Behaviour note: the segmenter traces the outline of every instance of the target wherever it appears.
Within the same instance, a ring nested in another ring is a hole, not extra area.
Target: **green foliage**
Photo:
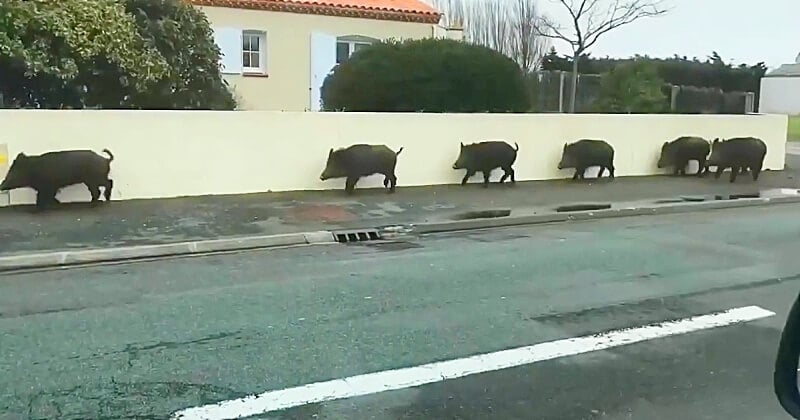
[[[636,60],[645,60],[654,64],[660,77],[668,83],[675,85],[719,88],[726,92],[758,92],[761,79],[768,69],[763,62],[752,65],[744,65],[734,66],[726,62],[715,52],[704,61],[676,56],[664,59],[651,58],[646,56],[638,56],[624,59],[604,58],[593,58],[588,55],[582,55],[579,59],[579,68],[582,74],[599,74],[607,72],[619,64]],[[552,49],[542,60],[542,70],[551,70],[572,71],[572,58],[568,56],[560,56]]]
[[[622,63],[602,75],[600,86],[600,95],[595,105],[598,111],[612,113],[656,113],[663,112],[668,108],[667,97],[662,90],[665,84],[658,74],[657,68],[653,63],[643,60],[636,60]]]
[[[130,96],[129,102],[137,107],[152,109],[199,109],[230,110],[235,109],[236,104],[232,93],[221,76],[219,62],[220,50],[213,40],[213,33],[205,14],[184,0],[124,0],[126,10],[135,18],[139,34],[156,47],[168,64],[168,72],[166,76],[149,85],[147,89],[128,92]]]
[[[232,109],[231,93],[220,91],[221,77],[218,64],[219,52],[211,37],[211,31],[204,16],[182,0],[58,0],[5,0],[0,5],[0,86],[6,106],[50,108],[213,108]]]
[[[447,39],[422,39],[424,40],[387,41],[364,48],[353,54],[350,59],[335,67],[333,73],[326,78],[322,87],[323,109],[328,110],[386,112],[523,112],[528,110],[528,98],[522,72],[515,62],[502,54],[485,47]]]

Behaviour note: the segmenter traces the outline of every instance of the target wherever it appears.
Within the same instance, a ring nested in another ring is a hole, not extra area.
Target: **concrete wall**
[[[800,114],[800,76],[792,77],[766,77],[761,79],[759,107],[759,112],[793,115]]]
[[[266,75],[227,74],[223,76],[234,88],[241,109],[248,110],[301,111],[308,109],[310,100],[311,58],[311,33],[318,32],[334,36],[359,35],[382,40],[390,38],[403,39],[416,39],[434,36],[437,25],[432,24],[319,15],[216,7],[199,7],[208,18],[212,28],[236,28],[245,31],[262,31],[266,33]],[[335,45],[331,45],[331,53],[335,54]]]
[[[515,165],[517,181],[571,177],[572,170],[558,171],[557,166],[564,142],[585,138],[605,138],[616,150],[615,164],[618,176],[661,174],[656,165],[662,143],[683,135],[698,135],[707,137],[757,136],[769,145],[764,168],[783,170],[788,117],[780,115],[659,115],[525,114],[386,114],[354,113],[165,111],[76,111],[0,110],[0,122],[11,159],[19,153],[38,154],[49,151],[87,148],[99,151],[107,147],[116,155],[111,176],[116,181],[112,199],[128,199],[293,190],[342,189],[343,179],[319,181],[330,148],[360,143],[386,144],[394,150],[405,147],[398,159],[397,174],[400,186],[458,183],[464,172],[450,169],[459,151],[459,141],[467,143],[488,139],[502,139],[519,143],[520,151]],[[58,198],[67,201],[88,201],[89,195],[84,186],[73,186],[62,191]],[[11,192],[12,204],[34,202],[34,193],[28,189]],[[381,187],[382,175],[362,179],[358,187]]]

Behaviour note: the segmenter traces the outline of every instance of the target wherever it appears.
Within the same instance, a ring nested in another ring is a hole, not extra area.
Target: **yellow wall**
[[[309,107],[310,54],[310,37],[313,30],[336,36],[359,35],[380,39],[395,38],[401,39],[433,37],[435,25],[429,24],[316,15],[214,7],[201,7],[213,27],[236,27],[245,30],[258,30],[267,32],[267,78],[254,76],[224,75],[225,79],[234,86],[241,108],[247,110],[268,110],[303,111]]]
[[[359,143],[385,144],[394,150],[405,147],[398,159],[398,186],[458,183],[465,172],[452,169],[461,141],[468,143],[488,139],[502,139],[519,144],[520,150],[515,166],[517,181],[571,177],[573,170],[557,171],[557,166],[564,142],[585,138],[604,138],[616,148],[615,164],[618,176],[659,174],[656,164],[662,143],[683,135],[698,135],[706,137],[757,136],[769,145],[764,168],[779,170],[784,168],[787,122],[785,115],[619,115],[519,114],[422,114],[320,113],[298,112],[130,111],[0,110],[0,122],[11,160],[17,153],[38,154],[49,151],[87,148],[99,151],[108,147],[116,156],[110,175],[115,183],[112,200],[293,190],[342,189],[343,179],[319,181],[330,148]],[[64,201],[88,201],[89,195],[85,186],[67,187],[58,197]],[[11,204],[34,202],[34,192],[24,189],[11,192]],[[382,187],[382,175],[362,179],[358,187]]]

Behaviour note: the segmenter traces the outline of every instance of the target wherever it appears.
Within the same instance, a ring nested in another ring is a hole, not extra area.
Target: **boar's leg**
[[[397,182],[397,177],[392,173],[388,173],[384,174],[385,177],[383,183],[385,188],[389,188],[388,193],[394,193]]]
[[[482,170],[484,181],[482,186],[483,188],[487,188],[489,184],[491,172],[491,170]]]
[[[581,167],[577,167],[574,174],[572,178],[573,180],[577,180],[579,178],[583,179],[583,172],[584,172],[586,168]]]
[[[616,178],[615,177],[615,168],[613,164],[613,158],[605,165],[607,169],[608,167],[609,173],[609,177],[612,179]]]
[[[734,166],[731,168],[731,172],[730,181],[731,183],[735,182],[737,176],[742,169],[742,167],[738,166]]]
[[[49,206],[53,204],[58,204],[59,202],[56,198],[57,191],[52,189],[47,188],[37,190],[36,207],[40,210],[46,209]]]
[[[686,169],[690,161],[689,159],[681,159],[679,162],[679,166],[676,167],[679,169],[678,173],[681,177],[686,175]]]
[[[461,185],[465,185],[467,183],[468,179],[474,175],[475,175],[476,171],[471,170],[467,170],[467,171],[461,182]]]
[[[602,177],[606,169],[604,165],[600,165],[600,166],[597,177],[598,179]]]
[[[504,167],[502,168],[504,172],[504,173],[500,179],[499,183],[502,184],[507,179],[510,177],[512,183],[515,183],[515,175],[514,171],[512,167],[508,166],[509,167]]]
[[[698,170],[696,174],[696,176],[700,177],[705,175],[708,171],[708,167],[706,164],[706,160],[705,158],[702,158],[698,159]]]
[[[91,196],[91,200],[92,204],[96,204],[99,200],[99,198],[101,194],[99,185],[92,183],[88,183],[84,184],[86,185],[89,191]]]
[[[762,168],[760,164],[751,164],[750,168],[752,172],[752,177],[754,181],[757,181]]]
[[[113,180],[109,179],[107,179],[104,188],[104,195],[105,201],[110,201],[111,197],[111,193],[113,189]]]
[[[719,179],[722,173],[725,169],[726,167],[720,164],[721,165],[717,165],[717,168],[714,175],[715,179]]]
[[[345,192],[348,194],[352,194],[354,192],[355,186],[359,178],[351,176],[346,178],[345,188]]]

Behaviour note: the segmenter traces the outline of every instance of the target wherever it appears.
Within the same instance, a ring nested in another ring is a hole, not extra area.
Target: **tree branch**
[[[586,42],[583,49],[587,49],[594,45],[602,35],[621,26],[623,26],[645,17],[654,17],[666,14],[668,9],[660,7],[664,0],[635,0],[629,1],[615,0],[609,9],[601,19],[601,23],[597,27],[593,28],[587,25]],[[592,14],[589,18],[590,23],[598,15]]]

